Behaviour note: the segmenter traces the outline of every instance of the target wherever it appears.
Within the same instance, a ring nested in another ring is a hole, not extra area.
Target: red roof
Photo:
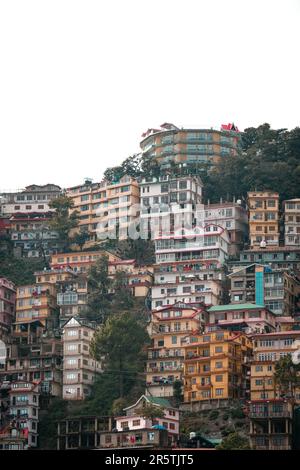
[[[230,123],[226,124],[222,124],[221,126],[221,130],[225,130],[239,132],[239,130],[233,123]]]

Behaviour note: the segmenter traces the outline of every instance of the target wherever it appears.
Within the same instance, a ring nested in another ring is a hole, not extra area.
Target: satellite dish
[[[241,205],[242,203],[241,199],[238,199],[237,202],[237,204]]]
[[[264,240],[263,239],[260,243],[260,247],[263,248],[267,247],[266,246],[266,241]]]
[[[297,365],[300,364],[300,349],[295,351],[292,354],[292,360],[293,364]]]

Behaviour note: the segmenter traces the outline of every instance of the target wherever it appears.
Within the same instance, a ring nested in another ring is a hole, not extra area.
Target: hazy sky
[[[99,181],[106,168],[120,163],[125,158],[138,150],[141,134],[149,127],[156,127],[167,121],[183,127],[218,127],[223,123],[234,122],[242,129],[268,122],[275,128],[284,127],[292,128],[300,125],[299,72],[300,0],[125,0],[0,0],[0,190],[20,188],[32,183],[41,184],[51,182],[66,186],[78,184],[87,176]]]

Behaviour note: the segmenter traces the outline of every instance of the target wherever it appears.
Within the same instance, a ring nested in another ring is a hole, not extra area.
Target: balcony
[[[287,409],[289,408],[285,407],[283,409],[276,411],[278,410],[268,410],[270,409],[262,410],[250,410],[249,417],[252,418],[260,419],[273,418],[292,418],[293,414],[292,409]]]

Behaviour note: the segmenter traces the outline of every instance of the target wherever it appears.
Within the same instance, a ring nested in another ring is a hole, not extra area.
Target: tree
[[[49,207],[55,210],[53,217],[50,223],[51,228],[58,233],[59,238],[59,242],[61,246],[62,251],[68,251],[70,248],[71,240],[70,235],[70,231],[78,226],[78,211],[74,211],[70,212],[74,206],[72,199],[64,195],[52,200],[49,204]]]
[[[176,402],[176,406],[179,406],[182,401],[182,382],[179,380],[175,380],[173,384],[173,393],[174,401]]]
[[[88,231],[86,229],[82,229],[82,227],[79,232],[78,232],[72,237],[71,242],[79,246],[80,250],[81,251],[82,251],[84,244],[88,241],[90,236]]]
[[[300,386],[300,365],[295,365],[292,361],[291,354],[281,357],[275,365],[275,372],[274,374],[275,384],[279,389],[279,395],[291,398],[295,398],[296,388]]]
[[[108,275],[108,256],[103,255],[91,266],[88,275],[88,285],[87,308],[86,317],[91,320],[97,320],[103,323],[107,317],[112,298],[112,293],[110,292],[112,285],[112,281]]]
[[[220,444],[215,448],[218,450],[249,450],[250,448],[249,442],[248,438],[245,437],[240,435],[240,434],[235,432],[230,434],[224,438]]]
[[[129,238],[126,240],[122,240],[118,242],[116,249],[117,253],[121,258],[126,259],[135,259],[138,265],[142,265],[153,264],[155,261],[155,256],[154,245],[153,241],[140,239],[134,240]]]
[[[121,310],[127,310],[131,309],[134,305],[134,298],[130,289],[128,282],[128,277],[124,271],[117,271],[114,278],[113,285],[114,293],[112,301],[113,305],[113,309],[118,311]]]
[[[144,419],[148,419],[152,420],[165,417],[165,414],[162,408],[151,403],[147,403],[143,406],[142,406],[135,410],[135,415],[143,417]]]
[[[136,315],[126,312],[127,313],[117,314],[108,318],[103,326],[95,335],[91,345],[91,354],[97,360],[101,361],[106,372],[110,371],[110,374],[118,379],[118,398],[123,398],[132,387],[139,374],[143,372],[145,356],[145,347],[149,340],[149,338],[144,326],[138,319]]]

